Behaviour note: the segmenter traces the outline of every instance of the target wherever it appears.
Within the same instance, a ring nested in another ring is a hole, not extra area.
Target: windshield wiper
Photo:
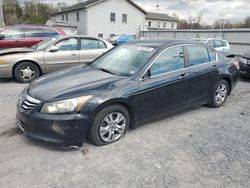
[[[104,68],[97,68],[100,70],[104,72],[109,73],[114,75],[118,75],[113,72]]]

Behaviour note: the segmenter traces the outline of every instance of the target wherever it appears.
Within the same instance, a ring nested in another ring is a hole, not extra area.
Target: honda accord
[[[109,51],[91,63],[74,67],[45,76],[33,82],[21,93],[17,105],[17,122],[27,137],[37,140],[53,143],[65,147],[81,147],[86,138],[96,145],[106,145],[117,141],[123,136],[128,128],[135,128],[140,124],[155,117],[159,117],[198,105],[208,104],[213,107],[219,107],[223,105],[237,83],[239,72],[239,63],[234,59],[226,57],[205,44],[192,41],[172,40],[142,40],[128,43],[117,47]]]

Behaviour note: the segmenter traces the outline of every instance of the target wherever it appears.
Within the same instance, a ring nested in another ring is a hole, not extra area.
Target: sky
[[[216,19],[220,19],[229,20],[232,22],[242,21],[245,17],[250,16],[250,0],[133,0],[138,4],[147,11],[156,12],[156,5],[159,5],[159,8],[157,8],[157,13],[166,13],[171,16],[174,12],[178,15],[180,19],[184,19],[188,20],[197,18],[202,13],[202,22],[208,24],[212,25]],[[82,0],[37,0],[37,1],[55,4],[59,2],[64,2],[71,5]]]
[[[202,17],[202,22],[211,25],[218,19],[230,20],[231,22],[235,22],[239,21],[244,20],[245,17],[250,16],[250,0],[135,0],[138,4],[148,11],[156,12],[156,5],[160,5],[157,11],[159,13],[167,13],[171,15],[175,13],[179,15],[180,19],[185,19],[187,20],[193,18],[197,18],[201,13]]]

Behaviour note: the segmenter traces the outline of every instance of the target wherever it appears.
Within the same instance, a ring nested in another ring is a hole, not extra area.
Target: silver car
[[[90,37],[82,36],[64,36],[51,38],[47,40],[41,42],[34,46],[30,48],[21,48],[2,50],[0,52],[0,77],[14,77],[18,82],[27,83],[32,81],[41,75],[54,71],[78,65],[90,62],[92,61],[113,47],[113,45],[106,41],[102,39]]]
[[[222,39],[214,38],[202,39],[204,38],[195,38],[194,40],[204,43],[216,49],[217,51],[230,53],[230,45],[228,41]]]

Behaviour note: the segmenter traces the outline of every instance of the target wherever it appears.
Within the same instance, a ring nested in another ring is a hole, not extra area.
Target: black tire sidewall
[[[216,108],[221,106],[226,102],[229,92],[229,85],[227,81],[226,80],[222,80],[219,82],[218,83],[214,89],[213,93],[211,106]],[[225,84],[227,89],[227,92],[225,100],[220,104],[217,103],[215,99],[216,94],[217,90],[217,89],[221,84]]]
[[[92,126],[91,124],[90,130],[88,136],[91,142],[96,145],[98,146],[110,144],[115,142],[121,139],[125,134],[130,124],[130,117],[129,113],[126,108],[121,105],[110,105],[112,106],[108,106],[101,110],[96,116],[94,120]],[[126,122],[126,126],[123,134],[119,139],[113,142],[106,142],[102,140],[99,134],[99,130],[101,125],[101,123],[106,115],[107,115],[113,112],[118,112],[122,114],[125,118]]]
[[[39,69],[36,64],[35,64],[31,62],[21,62],[23,63],[19,63],[14,69],[14,76],[17,81],[21,83],[29,83],[33,81],[35,79],[39,77],[40,73]],[[34,78],[33,78],[30,80],[24,80],[21,76],[21,69],[26,66],[30,66],[35,72],[35,74]]]

